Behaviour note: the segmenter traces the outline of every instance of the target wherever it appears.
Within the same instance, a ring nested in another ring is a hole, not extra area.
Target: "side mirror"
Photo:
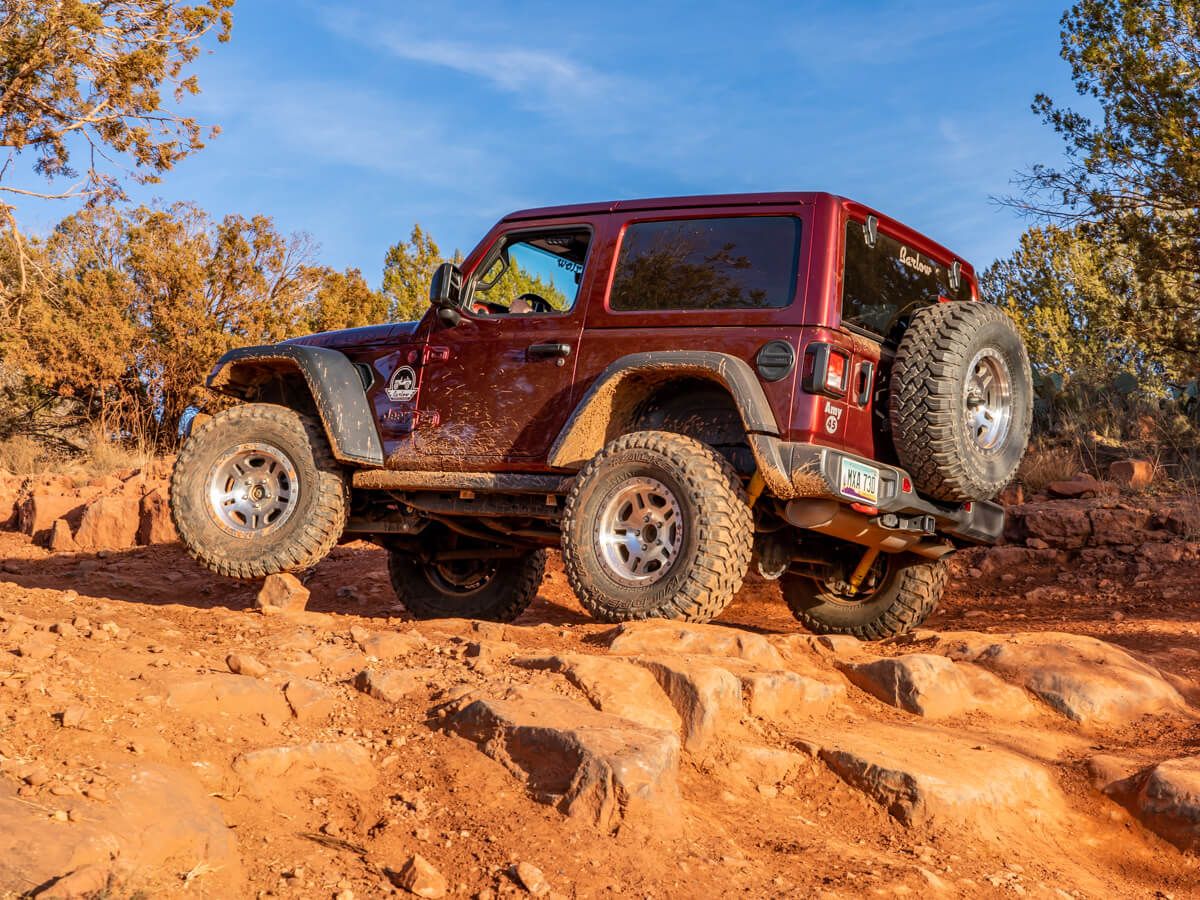
[[[462,273],[455,264],[447,262],[438,266],[432,278],[430,288],[430,304],[441,308],[457,308],[461,303]]]

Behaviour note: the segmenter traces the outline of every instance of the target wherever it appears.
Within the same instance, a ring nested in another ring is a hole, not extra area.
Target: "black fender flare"
[[[744,359],[716,351],[681,350],[677,351],[654,351],[630,354],[615,360],[598,376],[583,396],[551,447],[548,462],[552,468],[578,470],[617,434],[610,434],[610,425],[628,411],[621,408],[621,389],[632,381],[654,386],[680,376],[699,377],[725,387],[733,398],[748,436],[761,435],[778,438],[780,432],[775,415],[763,389],[751,366]]]
[[[295,344],[279,344],[234,349],[222,355],[206,380],[207,387],[216,392],[245,398],[237,388],[247,380],[237,377],[263,370],[274,371],[293,369],[304,378],[331,445],[332,452],[339,461],[379,467],[384,463],[383,449],[372,408],[368,401],[361,377],[352,363],[343,353],[329,348]]]

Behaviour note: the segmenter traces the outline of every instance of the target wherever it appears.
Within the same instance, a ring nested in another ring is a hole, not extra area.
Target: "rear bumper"
[[[902,488],[905,479],[912,483],[911,477],[902,469],[839,450],[812,444],[785,442],[763,436],[755,436],[753,447],[761,469],[776,467],[772,477],[766,477],[768,490],[783,499],[812,498],[833,499],[845,504],[862,504],[861,499],[840,491],[841,473],[844,461],[851,461],[879,471],[878,499],[873,505],[881,515],[890,514],[906,518],[929,516],[936,522],[937,533],[975,544],[994,544],[1003,535],[1005,518],[1003,507],[990,501],[979,501],[963,504],[934,503]]]

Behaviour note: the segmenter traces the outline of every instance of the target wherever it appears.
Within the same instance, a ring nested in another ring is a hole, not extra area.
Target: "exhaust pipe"
[[[954,550],[953,545],[932,533],[931,525],[937,524],[927,515],[908,520],[890,513],[872,519],[837,501],[823,498],[800,498],[787,502],[784,513],[786,520],[794,526],[811,530],[887,553],[912,552],[931,559],[938,559]]]

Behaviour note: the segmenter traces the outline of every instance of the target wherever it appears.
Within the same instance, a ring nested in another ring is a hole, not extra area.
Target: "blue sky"
[[[232,39],[197,64],[204,94],[190,102],[191,113],[224,129],[206,150],[182,163],[151,190],[134,191],[136,199],[193,200],[214,214],[266,212],[285,231],[308,231],[322,247],[320,260],[339,268],[356,265],[377,286],[385,250],[420,221],[445,250],[470,249],[495,219],[513,208],[626,197],[767,190],[829,190],[869,203],[939,240],[981,268],[1011,250],[1026,223],[988,199],[1008,192],[1015,170],[1061,158],[1061,144],[1028,108],[1037,90],[1074,102],[1067,66],[1058,57],[1058,20],[1068,0],[948,3],[847,0],[744,3],[648,2],[488,4],[239,0]],[[43,231],[71,210],[62,203],[26,202],[19,210],[27,229]]]

